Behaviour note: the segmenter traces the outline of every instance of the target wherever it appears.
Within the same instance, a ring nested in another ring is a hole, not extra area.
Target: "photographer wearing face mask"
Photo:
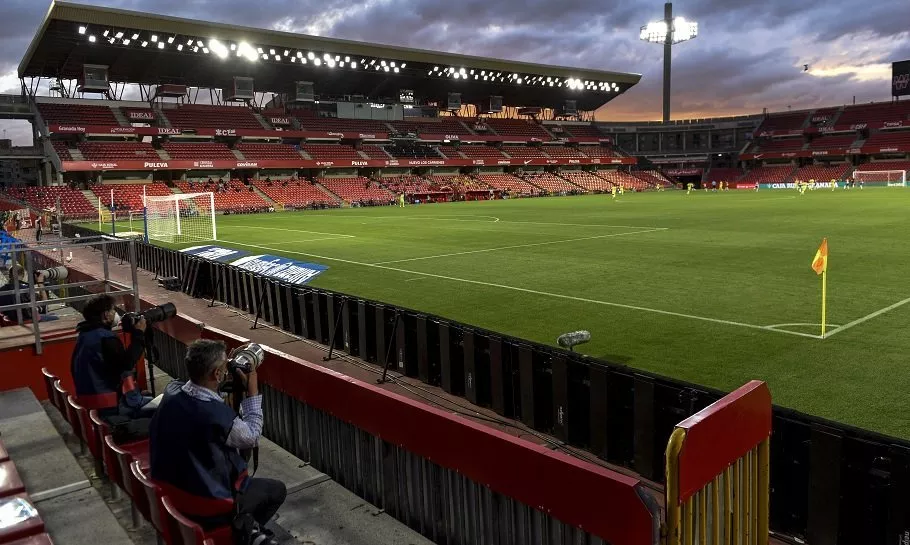
[[[136,428],[121,431],[128,434],[142,436],[147,434],[149,411],[142,409],[153,399],[140,393],[135,381],[135,368],[143,356],[145,345],[144,332],[147,326],[144,317],[135,324],[128,347],[124,347],[120,337],[111,330],[119,325],[120,317],[115,308],[115,301],[109,294],[99,294],[90,299],[83,309],[84,321],[77,325],[78,336],[71,362],[71,371],[75,386],[77,402],[87,409],[97,409],[100,416],[116,427],[145,417],[145,431]]]
[[[265,526],[285,500],[286,488],[282,481],[249,477],[247,463],[240,451],[256,448],[263,427],[262,398],[258,391],[256,363],[237,366],[240,356],[229,361],[223,341],[197,340],[188,347],[185,362],[190,380],[185,383],[175,381],[168,385],[150,428],[150,455],[151,477],[177,504],[181,512],[208,529],[233,524],[236,542],[260,545],[273,545],[277,543]],[[239,406],[239,414],[223,400],[219,390],[233,378],[233,395],[247,394]]]

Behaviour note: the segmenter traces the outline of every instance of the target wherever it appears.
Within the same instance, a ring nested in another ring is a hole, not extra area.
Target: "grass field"
[[[768,380],[777,404],[910,439],[910,419],[906,418],[910,388],[910,287],[907,219],[910,215],[910,191],[899,188],[870,188],[863,190],[818,190],[799,197],[795,191],[627,194],[614,203],[608,195],[413,206],[219,217],[219,243],[254,252],[279,254],[331,266],[313,285],[434,313],[466,323],[550,344],[565,331],[589,329],[594,339],[580,351],[608,360],[721,389],[732,389],[753,378]],[[809,266],[822,237],[829,238],[829,336],[820,339],[820,279]]]

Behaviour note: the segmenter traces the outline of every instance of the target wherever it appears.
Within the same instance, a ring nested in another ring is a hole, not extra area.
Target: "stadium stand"
[[[538,159],[547,157],[540,147],[525,146],[521,145],[505,145],[501,148],[503,152],[513,158],[522,159]]]
[[[765,152],[777,152],[798,151],[802,149],[804,144],[804,141],[802,137],[797,137],[795,138],[784,138],[780,139],[764,140],[757,143],[758,151]]]
[[[343,119],[327,117],[316,117],[299,112],[295,113],[294,117],[302,130],[321,131],[330,131],[380,133],[384,133],[389,132],[390,128],[383,122],[368,120]]]
[[[73,159],[69,150],[67,142],[59,140],[51,140],[53,148],[57,154],[61,161],[70,161]]]
[[[67,104],[51,103],[43,103],[39,102],[37,106],[40,114],[46,124],[106,125],[115,126],[121,125],[111,108],[107,105],[101,106],[71,103]]]
[[[262,125],[254,116],[252,110],[246,107],[222,106],[187,104],[172,108],[163,108],[162,112],[174,128],[217,127],[239,129],[263,129]]]
[[[735,181],[742,177],[744,173],[740,168],[715,168],[710,169],[704,177],[705,181]]]
[[[826,149],[842,149],[849,148],[856,139],[856,135],[854,134],[843,136],[825,136],[813,139],[809,145],[809,149],[817,150]]]
[[[906,160],[896,160],[894,161],[883,161],[867,162],[856,167],[856,171],[875,171],[898,170],[904,170],[910,172],[910,161]]]
[[[768,115],[757,130],[758,134],[764,131],[796,130],[801,128],[806,120],[808,113],[804,111],[792,113],[780,113]]]
[[[765,166],[752,169],[748,173],[737,181],[749,183],[776,183],[783,182],[791,178],[796,169],[793,165],[784,165],[780,166]]]
[[[352,147],[347,145],[335,144],[304,144],[300,146],[309,156],[316,160],[361,160],[364,158]]]
[[[294,146],[288,144],[248,143],[238,143],[235,149],[240,152],[246,159],[261,160],[300,160],[302,157]]]
[[[414,143],[412,144],[398,144],[387,146],[384,148],[387,153],[393,157],[398,158],[413,158],[417,159],[428,158],[442,158],[433,147],[421,144]]]
[[[560,125],[569,137],[595,137],[602,138],[604,135],[594,125],[588,124],[582,125]]]
[[[611,191],[613,184],[606,180],[591,173],[582,171],[565,171],[560,173],[560,176],[568,180],[572,183],[588,191],[595,192],[607,192]]]
[[[878,132],[873,134],[867,139],[863,145],[875,148],[886,148],[894,146],[906,146],[910,145],[910,131],[899,131],[893,132],[889,131],[887,132]]]
[[[258,180],[253,184],[272,200],[287,208],[304,208],[316,206],[335,207],[339,206],[338,201],[325,193],[312,183],[306,180],[289,179],[281,181],[268,181]]]
[[[390,191],[396,194],[403,193],[407,195],[443,192],[441,188],[418,176],[409,175],[407,176],[394,176],[382,178],[382,184]]]
[[[142,210],[144,204],[143,199],[143,195],[154,196],[166,196],[174,194],[165,184],[158,182],[144,184],[119,184],[95,185],[90,188],[93,194],[106,206],[110,206],[111,192],[113,190],[113,197],[115,206],[121,210]]]
[[[389,124],[399,133],[437,134],[471,135],[473,134],[468,128],[474,120],[457,118],[450,116],[443,116],[430,120],[424,120],[410,119],[402,121],[390,121]]]
[[[585,158],[586,156],[578,151],[578,149],[570,147],[555,145],[549,145],[542,148],[545,153],[551,157]]]
[[[832,125],[831,121],[834,120],[840,108],[836,107],[826,108],[819,109],[812,113],[810,119],[810,124],[817,126],[828,126]]]
[[[633,171],[632,175],[649,184],[651,187],[655,187],[659,185],[665,187],[669,187],[673,185],[673,183],[657,170],[641,170],[637,171]]]
[[[507,158],[496,148],[491,146],[481,145],[463,145],[458,146],[458,150],[467,158],[475,158],[482,159],[480,158],[502,159]]]
[[[209,183],[205,180],[176,182],[175,185],[184,193],[213,192],[215,210],[222,212],[236,212],[261,210],[269,207],[268,203],[258,194],[238,179],[232,179],[227,182],[224,190],[219,191],[216,183]]]
[[[497,190],[506,191],[511,194],[524,195],[536,195],[541,192],[538,188],[519,178],[510,174],[479,174],[475,176],[478,181],[491,187]]]
[[[457,159],[463,158],[461,154],[459,154],[458,148],[452,145],[437,145],[437,151],[446,158]]]
[[[94,142],[86,141],[78,144],[78,148],[85,159],[90,160],[147,160],[151,159],[156,160],[160,160],[160,156],[150,143],[140,142]]]
[[[910,116],[910,102],[904,101],[892,103],[887,102],[846,107],[837,121],[837,125],[850,125],[864,123],[870,123],[894,121],[906,121]]]
[[[845,163],[830,165],[810,165],[799,168],[793,175],[793,179],[806,181],[809,180],[814,180],[822,182],[827,182],[833,179],[838,180],[842,179],[851,169],[850,165]]]
[[[485,120],[486,125],[493,130],[497,134],[503,136],[518,136],[536,138],[547,141],[552,140],[552,136],[543,127],[537,123],[532,121],[519,119],[493,118],[489,118]]]
[[[551,193],[576,192],[584,192],[584,190],[565,179],[550,173],[529,173],[525,175],[525,180],[543,190]]]
[[[201,142],[187,143],[165,142],[162,147],[172,159],[179,160],[197,160],[202,159],[207,160],[220,159],[233,160],[237,158],[231,151],[226,144],[215,142]]]
[[[322,177],[317,179],[317,182],[347,202],[362,201],[377,201],[387,204],[395,197],[388,191],[379,186],[379,184],[361,176],[362,177]]]
[[[579,149],[585,156],[590,157],[613,158],[623,156],[618,151],[611,147],[600,145],[589,145],[585,146],[580,146]]]
[[[636,190],[643,190],[649,188],[649,184],[624,171],[613,169],[609,169],[607,170],[600,170],[596,172],[596,175],[613,184],[618,186],[621,185],[626,188],[630,188]]]
[[[85,196],[82,192],[65,186],[54,186],[38,187],[31,186],[27,187],[10,187],[6,192],[13,198],[26,202],[29,206],[41,210],[55,207],[57,198],[60,197],[60,205],[64,215],[73,218],[92,218],[97,217],[98,212],[96,207]]]
[[[375,145],[365,145],[367,144],[361,146],[360,151],[368,156],[370,159],[383,160],[389,159],[390,157],[381,146]]]

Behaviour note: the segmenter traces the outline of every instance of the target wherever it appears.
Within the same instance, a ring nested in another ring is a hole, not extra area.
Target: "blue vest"
[[[116,409],[118,402],[118,393],[120,389],[120,378],[116,373],[106,372],[102,351],[102,340],[108,338],[115,338],[116,334],[106,327],[100,326],[80,333],[77,339],[71,362],[71,372],[74,382],[77,401],[88,409]]]
[[[204,500],[231,500],[235,492],[246,488],[246,463],[236,448],[228,447],[226,442],[236,415],[232,408],[221,402],[199,400],[181,391],[179,382],[172,382],[167,388],[150,426],[150,456],[151,478],[165,489],[174,488],[199,500],[194,503],[199,512],[187,512],[191,515],[206,515],[211,514]]]

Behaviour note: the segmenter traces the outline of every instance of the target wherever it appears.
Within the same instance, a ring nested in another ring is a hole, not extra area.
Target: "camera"
[[[39,276],[43,275],[45,281],[51,282],[59,280],[65,280],[68,276],[68,269],[64,266],[58,266],[45,269],[33,271],[36,281]]]
[[[262,362],[265,355],[264,351],[260,345],[256,343],[249,343],[235,349],[231,354],[228,361],[228,368],[233,372],[239,372],[244,374],[248,374],[255,370]]]
[[[177,312],[176,307],[173,303],[165,303],[165,304],[153,307],[141,313],[127,313],[122,316],[121,321],[122,327],[125,332],[131,332],[135,331],[135,326],[141,318],[145,318],[147,325],[151,325],[155,323],[167,320],[175,316]]]

